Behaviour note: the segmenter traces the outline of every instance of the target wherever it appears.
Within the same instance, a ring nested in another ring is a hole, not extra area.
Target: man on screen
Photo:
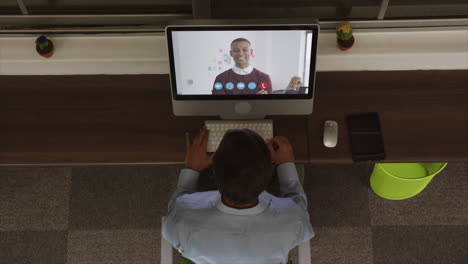
[[[250,41],[243,38],[238,38],[232,41],[231,46],[230,55],[234,58],[235,64],[232,68],[218,75],[215,80],[212,91],[212,95],[234,95],[257,94],[272,94],[272,88],[270,76],[249,65],[249,60],[253,52]]]

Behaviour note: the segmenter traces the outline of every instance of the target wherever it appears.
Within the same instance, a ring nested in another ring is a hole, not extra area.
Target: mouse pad
[[[380,160],[385,159],[385,155],[383,141],[378,114],[376,113],[365,113],[367,114],[351,115],[346,118],[351,145],[352,157],[353,161]]]

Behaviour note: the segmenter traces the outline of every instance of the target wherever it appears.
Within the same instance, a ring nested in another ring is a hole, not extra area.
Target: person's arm
[[[168,207],[168,214],[162,225],[162,236],[175,248],[182,252],[183,252],[181,241],[181,236],[179,233],[180,230],[176,227],[177,219],[177,209],[174,208],[177,203],[177,198],[185,194],[196,192],[197,184],[200,172],[210,166],[212,162],[212,155],[207,154],[207,145],[209,134],[207,127],[203,127],[197,134],[192,142],[190,141],[190,137],[188,133],[185,134],[186,141],[186,145],[185,168],[181,170],[176,190],[170,200]]]
[[[177,187],[169,202],[168,209],[168,214],[165,219],[162,225],[162,235],[172,246],[180,251],[182,251],[181,239],[178,228],[176,226],[177,219],[176,214],[177,210],[174,210],[176,203],[177,198],[185,194],[190,193],[196,192],[197,183],[200,173],[191,169],[185,168],[180,171]]]
[[[194,138],[193,142],[190,142],[190,137],[188,133],[185,134],[186,142],[186,146],[185,169],[181,170],[176,190],[170,200],[168,207],[169,212],[172,210],[178,197],[188,193],[195,193],[200,172],[211,165],[213,155],[207,153],[207,145],[209,134],[209,130],[205,127],[203,127]]]
[[[290,198],[291,199],[304,210],[307,210],[307,199],[304,191],[300,183],[295,164],[294,163],[294,153],[292,147],[287,138],[283,137],[275,137],[268,142],[268,146],[274,163],[278,164],[277,171],[280,188],[280,192],[282,197]]]
[[[286,197],[291,199],[304,211],[301,217],[302,221],[302,232],[298,233],[295,242],[290,246],[293,248],[310,239],[315,235],[311,224],[307,210],[307,198],[301,185],[299,179],[294,161],[295,160],[292,147],[288,140],[284,137],[275,137],[268,142],[268,146],[274,163],[278,164],[277,171],[280,188],[281,197]]]
[[[277,167],[278,181],[279,181],[281,197],[290,198],[303,209],[307,211],[307,198],[300,182],[295,164],[291,162],[281,164]]]
[[[176,189],[176,190],[171,197],[170,201],[169,202],[168,209],[170,212],[173,208],[178,197],[179,197],[185,194],[188,194],[196,192],[196,189],[199,176],[200,173],[194,170],[186,168],[185,168],[180,171],[178,182]]]

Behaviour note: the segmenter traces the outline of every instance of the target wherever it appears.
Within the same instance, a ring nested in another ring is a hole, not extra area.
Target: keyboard
[[[270,140],[273,136],[273,123],[271,119],[265,119],[261,120],[206,120],[205,124],[210,133],[207,146],[207,152],[215,152],[224,136],[225,132],[230,129],[241,129],[246,128],[256,132],[266,141]]]

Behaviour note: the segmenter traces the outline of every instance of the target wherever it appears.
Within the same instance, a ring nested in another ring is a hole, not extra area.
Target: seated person
[[[184,168],[180,173],[177,188],[170,201],[168,215],[163,224],[162,236],[180,251],[186,263],[207,264],[217,263],[224,264],[288,264],[288,254],[293,248],[310,239],[314,236],[307,209],[307,199],[299,180],[294,161],[293,148],[285,137],[276,136],[267,143],[256,133],[247,129],[228,130],[222,140],[215,154],[207,154],[208,129],[204,128],[198,132],[192,143],[186,133],[187,149]],[[200,192],[196,190],[200,172],[205,170],[213,164],[214,174],[219,190]],[[271,181],[274,168],[272,162],[277,165],[277,169],[280,197],[275,196],[265,190]]]
[[[230,54],[233,58],[235,62],[233,68],[219,74],[215,79],[212,92],[213,95],[234,95],[257,94],[272,94],[272,86],[270,76],[252,67],[249,63],[250,58],[253,52],[250,41],[243,38],[238,38],[232,41],[231,46]]]
[[[295,77],[292,77],[288,86],[286,89],[285,94],[298,94],[299,92],[299,90],[302,84],[301,82],[301,78],[297,76],[293,76]]]

